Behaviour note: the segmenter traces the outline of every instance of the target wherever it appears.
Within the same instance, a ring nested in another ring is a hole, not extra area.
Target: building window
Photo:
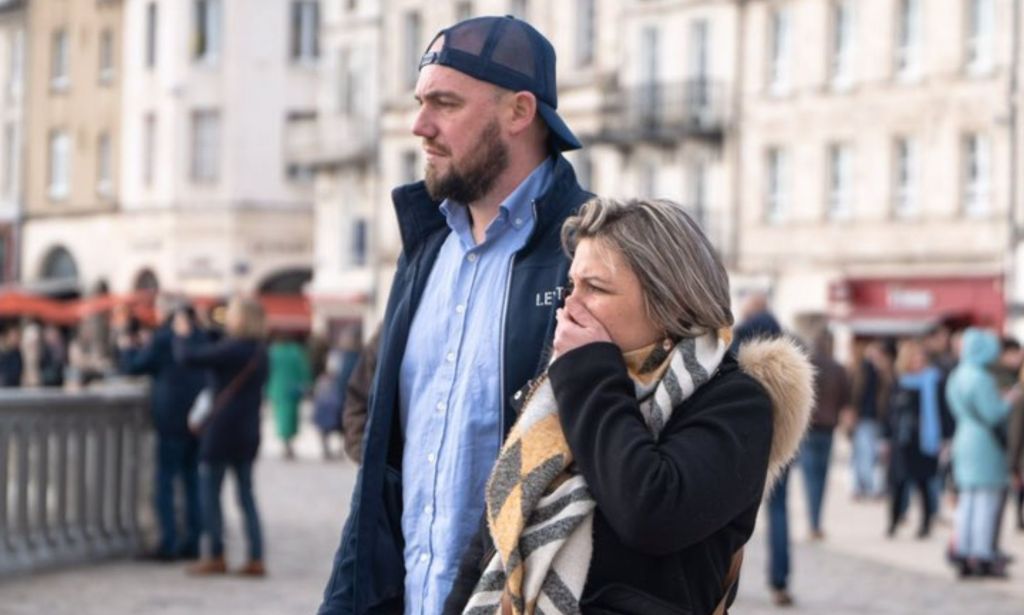
[[[221,0],[195,0],[194,52],[193,56],[196,61],[207,63],[216,63],[220,53],[221,43],[222,6]]]
[[[843,89],[849,86],[852,80],[852,76],[854,57],[854,28],[853,5],[850,0],[839,0],[833,3],[831,10],[831,34],[832,32],[830,66],[832,86],[837,89]]]
[[[367,264],[368,248],[368,224],[365,218],[359,217],[353,220],[351,231],[351,261],[353,266],[363,266]]]
[[[151,2],[147,5],[146,12],[146,28],[145,51],[145,67],[151,69],[156,66],[157,58],[158,11],[158,6],[155,2]]]
[[[416,150],[408,150],[402,153],[402,166],[401,171],[402,183],[406,184],[415,182],[420,179],[420,172],[418,160],[418,155]]]
[[[895,48],[895,71],[898,78],[908,80],[917,78],[920,72],[921,22],[921,9],[920,0],[899,0],[898,7]]]
[[[292,2],[291,15],[291,59],[296,62],[305,63],[314,63],[319,56],[319,2],[314,0],[302,0]]]
[[[524,20],[528,20],[529,5],[528,0],[511,0],[509,10],[509,14],[519,19]]]
[[[4,127],[3,156],[3,194],[8,198],[13,198],[15,195],[15,182],[17,151],[16,130],[14,122],[8,122]]]
[[[71,157],[72,153],[70,136],[64,130],[55,130],[50,133],[48,148],[49,165],[48,182],[48,195],[53,200],[62,200],[68,197],[70,185]]]
[[[895,216],[902,218],[912,217],[918,213],[918,190],[919,164],[918,160],[919,152],[916,140],[905,138],[900,138],[895,141],[893,168],[893,211]]]
[[[214,183],[219,179],[220,163],[220,136],[221,125],[219,112],[212,110],[199,110],[192,113],[192,149],[191,178],[196,183]]]
[[[710,24],[706,19],[698,19],[690,23],[689,32],[689,48],[688,57],[689,67],[688,106],[696,119],[701,119],[710,106],[710,86],[709,82]]]
[[[150,187],[154,184],[157,146],[157,120],[154,113],[147,113],[144,119],[143,134],[143,148],[142,152],[143,160],[143,182],[146,187]]]
[[[99,79],[101,83],[109,83],[113,78],[114,74],[113,43],[114,45],[113,34],[110,29],[104,29],[100,35],[99,50]]]
[[[61,29],[54,32],[52,40],[51,77],[51,87],[56,90],[64,90],[69,86],[68,65],[69,61],[68,36],[66,30]]]
[[[640,32],[638,62],[639,86],[635,120],[644,125],[656,123],[659,110],[660,36],[660,30],[654,26],[645,26]]]
[[[306,185],[312,184],[315,179],[315,175],[313,169],[310,165],[306,165],[293,163],[289,163],[286,167],[286,174],[288,181],[295,184]]]
[[[592,65],[594,58],[596,22],[595,5],[595,0],[577,0],[576,41],[576,66],[583,67]]]
[[[410,89],[414,87],[418,77],[420,60],[423,52],[422,45],[422,20],[419,11],[407,11],[404,16],[404,49],[405,53],[400,56],[403,60],[402,73],[404,77],[403,85]]]
[[[21,91],[24,57],[24,31],[20,30],[16,30],[12,34],[9,40],[8,61],[6,92],[8,100],[13,101]]]
[[[338,81],[339,85],[338,96],[338,113],[345,115],[351,115],[354,109],[355,99],[355,90],[354,88],[356,76],[353,70],[352,54],[350,49],[343,48],[338,51],[337,59],[338,65]]]
[[[767,221],[774,223],[780,222],[788,215],[789,205],[789,166],[788,153],[780,148],[769,148],[766,157],[766,163],[765,208]]]
[[[968,71],[975,74],[988,72],[992,68],[994,52],[994,0],[968,0],[967,13],[967,30],[965,40],[965,47],[966,67]]]
[[[111,140],[109,134],[105,132],[99,136],[97,144],[97,193],[103,196],[109,196],[112,192],[113,185],[112,178],[112,153]]]
[[[586,190],[592,190],[593,186],[593,161],[589,152],[585,149],[579,150],[573,153],[572,163],[575,171],[578,183]]]
[[[979,134],[968,134],[963,141],[963,211],[970,216],[983,216],[988,214],[990,210],[990,198],[991,158],[990,143],[986,136]]]
[[[782,6],[772,10],[769,16],[768,84],[770,92],[774,94],[784,94],[789,90],[790,78],[791,16],[790,11]]]
[[[471,18],[473,14],[473,3],[470,1],[461,1],[456,4],[455,15],[456,22],[458,22]]]
[[[852,212],[852,173],[853,157],[852,148],[846,144],[833,144],[828,149],[828,171],[827,178],[828,184],[826,209],[829,219],[848,219]]]

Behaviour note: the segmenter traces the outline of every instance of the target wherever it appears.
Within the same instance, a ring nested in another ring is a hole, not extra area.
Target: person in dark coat
[[[911,487],[916,487],[921,495],[923,509],[917,534],[919,538],[928,537],[936,510],[931,485],[938,473],[940,452],[944,441],[952,435],[953,427],[944,393],[944,377],[939,368],[929,364],[925,349],[919,340],[907,339],[900,343],[896,360],[896,378],[888,406],[888,414],[883,434],[889,463],[890,516],[887,534],[892,537],[903,519],[908,504]]]
[[[40,359],[40,384],[45,387],[61,387],[64,383],[64,374],[68,360],[66,342],[60,329],[54,325],[47,325],[44,329],[42,336]]]
[[[313,421],[320,433],[324,460],[332,458],[330,443],[331,434],[337,432],[343,434],[342,412],[345,402],[347,384],[358,363],[360,354],[355,340],[351,340],[342,348],[338,348],[329,353],[324,367],[324,371],[317,380],[313,397]]]
[[[176,359],[185,366],[207,370],[212,384],[213,398],[212,407],[200,430],[200,483],[205,533],[209,539],[209,552],[188,571],[192,574],[217,574],[226,572],[227,566],[224,558],[223,525],[220,497],[224,476],[229,469],[234,473],[245,524],[245,532],[248,542],[248,562],[237,572],[252,576],[265,575],[262,532],[253,489],[253,470],[260,443],[261,409],[264,388],[268,375],[268,359],[264,339],[264,312],[256,300],[236,298],[229,303],[226,314],[226,335],[221,341],[213,343],[199,341],[193,335],[193,324],[179,315],[174,322]]]
[[[351,375],[347,380],[341,419],[344,437],[344,447],[347,456],[357,463],[362,464],[363,442],[368,410],[368,402],[379,350],[381,328],[379,325],[364,347]]]
[[[120,362],[119,367],[122,373],[135,376],[144,375],[151,376],[151,413],[156,439],[156,458],[154,502],[161,534],[159,546],[146,557],[163,561],[171,561],[178,558],[196,559],[199,552],[199,540],[202,530],[198,482],[198,439],[190,431],[187,424],[189,411],[206,381],[202,370],[181,365],[174,358],[171,306],[165,298],[158,302],[158,314],[163,322],[147,345],[140,345],[126,333],[119,335]],[[179,542],[175,506],[175,485],[180,483],[184,494],[186,535]],[[181,306],[186,318],[194,319],[189,310]],[[192,335],[201,337],[201,332],[194,329]]]
[[[21,387],[24,365],[20,342],[20,330],[17,325],[13,325],[4,332],[0,349],[0,387]]]
[[[831,333],[825,330],[818,333],[813,341],[812,362],[815,368],[815,404],[810,427],[801,446],[799,460],[803,472],[805,489],[807,496],[811,538],[820,541],[824,536],[821,521],[833,440],[833,435],[842,413],[850,407],[851,389],[846,369],[833,358],[833,339]]]
[[[596,199],[588,202],[563,230],[567,251],[573,255],[570,277],[572,292],[558,313],[553,360],[546,374],[529,386],[517,420],[487,481],[485,521],[465,556],[444,613],[523,613],[527,604],[545,612],[632,615],[703,614],[726,608],[734,592],[741,549],[752,533],[765,485],[795,453],[811,408],[812,366],[796,345],[785,339],[756,340],[741,347],[738,356],[729,351],[731,318],[727,273],[707,239],[682,207],[669,201],[619,201]]]

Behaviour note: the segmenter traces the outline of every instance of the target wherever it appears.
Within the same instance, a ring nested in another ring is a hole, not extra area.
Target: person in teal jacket
[[[1023,396],[1019,383],[1001,397],[995,378],[988,368],[999,356],[1000,344],[996,334],[984,329],[970,328],[963,335],[960,362],[950,375],[946,389],[947,401],[956,420],[952,451],[954,477],[959,493],[955,524],[955,553],[961,575],[1004,576],[1003,563],[997,559],[994,547],[995,531],[1001,494],[1008,484],[1008,468],[1005,445],[997,433],[1005,422],[1012,405]]]
[[[281,338],[272,344],[269,350],[270,374],[267,386],[267,396],[271,403],[277,432],[284,445],[286,458],[291,459],[295,457],[291,442],[298,431],[299,404],[309,387],[311,380],[311,370],[305,348],[293,339]]]

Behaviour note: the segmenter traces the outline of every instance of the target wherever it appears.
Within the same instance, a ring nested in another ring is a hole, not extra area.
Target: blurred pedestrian
[[[44,329],[42,335],[42,344],[40,362],[40,382],[43,387],[63,387],[68,361],[67,348],[63,333],[57,325],[49,324]]]
[[[1021,401],[1024,391],[1019,383],[1013,385],[1005,394],[1001,395],[995,378],[989,370],[1000,354],[999,340],[991,331],[971,327],[964,333],[961,359],[948,381],[946,393],[957,422],[953,445],[953,471],[959,493],[955,526],[955,551],[961,576],[1005,576],[1004,562],[998,559],[994,549],[997,518],[1001,494],[1008,484],[1005,423],[1013,405]]]
[[[21,349],[23,360],[23,368],[22,385],[26,387],[38,387],[41,383],[40,367],[42,356],[42,330],[38,322],[30,320],[25,323],[22,329]]]
[[[269,378],[267,386],[267,396],[271,405],[277,434],[283,443],[286,459],[294,459],[293,440],[298,430],[299,411],[301,402],[308,392],[310,385],[311,377],[309,361],[305,347],[292,337],[280,334],[270,346],[269,353]]]
[[[773,602],[778,606],[791,606],[794,600],[789,588],[789,580],[791,569],[790,542],[788,516],[788,482],[790,469],[788,464],[780,473],[773,487],[768,492],[766,506],[768,517],[768,545],[769,567],[768,573]],[[745,297],[739,311],[741,320],[735,328],[731,350],[736,353],[741,345],[751,340],[777,338],[783,335],[782,329],[776,318],[769,308],[768,295],[761,291],[753,291]]]
[[[369,396],[377,362],[382,328],[379,324],[377,329],[366,343],[347,383],[342,413],[342,427],[344,435],[344,444],[346,455],[358,464],[362,463],[364,433],[368,414]]]
[[[854,498],[873,498],[883,494],[884,488],[878,480],[877,470],[881,428],[881,423],[884,419],[892,384],[892,365],[881,341],[874,340],[860,345],[860,351],[853,365],[851,383],[851,400],[854,417],[852,439],[853,447],[852,456],[854,476]]]
[[[184,305],[177,305],[168,296],[160,296],[156,303],[156,312],[160,325],[148,343],[143,343],[136,332],[124,329],[118,337],[121,372],[130,375],[147,375],[151,377],[151,415],[156,438],[156,456],[154,502],[161,535],[157,548],[145,554],[144,558],[162,561],[198,558],[202,526],[199,493],[198,466],[199,441],[188,428],[188,413],[207,378],[202,370],[175,361],[173,319],[178,312],[192,324],[190,335],[202,342],[202,333],[195,326],[195,314]],[[181,486],[184,499],[185,535],[179,539],[175,494],[177,484]]]
[[[846,369],[833,358],[833,338],[829,331],[821,330],[814,337],[811,344],[812,350],[811,359],[815,369],[815,403],[809,430],[806,434],[800,448],[799,459],[803,472],[805,490],[807,495],[810,531],[812,540],[820,540],[824,538],[821,520],[830,462],[834,431],[839,422],[840,415],[848,410],[850,401],[850,385]]]
[[[921,496],[923,509],[917,535],[919,539],[929,536],[935,511],[935,501],[930,491],[930,485],[937,473],[943,436],[942,413],[942,375],[939,369],[929,364],[924,348],[918,340],[907,339],[900,343],[896,360],[896,381],[890,401],[885,429],[886,449],[889,460],[890,514],[887,535],[894,536],[905,514],[911,486],[916,486]]]
[[[254,464],[260,444],[260,410],[268,374],[268,359],[264,341],[264,312],[259,303],[252,299],[235,298],[229,303],[226,313],[226,336],[218,342],[204,342],[193,335],[194,325],[183,314],[176,315],[174,322],[176,359],[187,366],[206,369],[212,382],[213,396],[212,406],[200,429],[200,493],[207,549],[202,559],[187,570],[196,575],[221,574],[228,570],[224,556],[223,521],[220,498],[224,477],[229,468],[234,474],[239,503],[243,513],[248,547],[248,562],[237,571],[242,575],[263,576],[266,572],[263,557],[263,538],[253,485]]]
[[[314,423],[320,433],[324,460],[333,458],[329,439],[333,433],[343,433],[342,415],[345,402],[347,385],[359,360],[358,335],[355,329],[349,329],[341,341],[339,346],[328,353],[324,372],[318,379],[314,400]]]
[[[0,338],[0,387],[11,388],[21,387],[24,370],[23,356],[21,346],[21,335],[20,328],[16,323],[6,329]]]
[[[1000,541],[1002,533],[1002,525],[1006,504],[1011,495],[1014,502],[1014,524],[1019,529],[1024,529],[1022,505],[1024,505],[1024,491],[1021,480],[1022,460],[1022,449],[1024,449],[1024,400],[1014,404],[1007,419],[1006,431],[1007,435],[1007,461],[1010,473],[1008,489],[1003,490],[1000,500],[999,511],[996,516],[995,549],[998,558],[1001,554]],[[1021,369],[1024,364],[1024,354],[1018,341],[1010,336],[1002,338],[999,358],[990,368],[1003,395],[1020,380]]]

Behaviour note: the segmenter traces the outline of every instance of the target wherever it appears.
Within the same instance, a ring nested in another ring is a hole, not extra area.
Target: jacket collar
[[[404,250],[408,252],[413,250],[418,244],[437,231],[447,227],[445,216],[440,210],[440,201],[432,200],[426,189],[425,182],[421,181],[397,187],[392,192],[392,199],[395,209]],[[533,233],[525,246],[531,246],[544,229],[565,219],[569,213],[580,205],[579,199],[564,198],[574,191],[581,191],[577,184],[574,170],[568,160],[560,154],[555,154],[555,163],[550,184],[545,192],[536,199],[537,206],[536,210],[537,218]]]

